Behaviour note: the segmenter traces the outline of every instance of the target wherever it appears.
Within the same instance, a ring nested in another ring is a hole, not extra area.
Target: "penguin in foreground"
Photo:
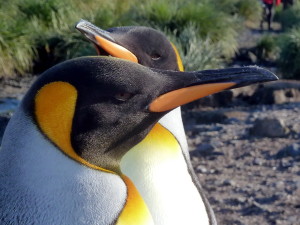
[[[0,155],[0,224],[35,224],[52,225],[65,224],[88,225],[124,224],[129,225],[154,224],[146,205],[132,181],[122,173],[120,166],[121,159],[134,146],[144,138],[161,117],[174,108],[204,96],[214,88],[218,91],[259,82],[276,80],[277,76],[267,71],[256,67],[190,72],[178,72],[153,69],[123,60],[105,57],[83,57],[61,63],[42,74],[29,90],[11,119],[4,134]]]
[[[122,158],[121,163],[121,169],[134,183],[149,207],[156,225],[165,224],[201,224],[217,224],[216,219],[212,209],[195,174],[191,164],[185,133],[182,121],[180,106],[167,114],[158,122],[150,132],[144,141],[137,145]],[[95,46],[99,55],[108,55],[128,60],[148,67],[168,70],[183,71],[182,61],[176,48],[162,33],[152,28],[136,26],[112,28],[105,31],[85,20],[81,20],[76,24],[76,28],[86,36]],[[132,161],[138,162],[133,164]]]

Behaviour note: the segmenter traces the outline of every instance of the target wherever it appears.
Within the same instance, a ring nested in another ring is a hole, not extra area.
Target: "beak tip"
[[[88,21],[83,19],[80,19],[75,25],[75,29],[79,30],[79,31],[85,35],[92,34],[94,35],[95,30],[92,28],[95,26]]]
[[[237,88],[253,84],[258,83],[276,81],[280,79],[272,72],[268,70],[261,67],[255,66],[248,66],[242,68],[243,71],[241,72],[250,74],[252,75],[241,79],[240,79],[234,87],[235,88]]]
[[[279,80],[279,78],[272,72],[268,70],[261,68],[260,67],[260,71],[263,76],[263,78],[261,82],[266,82]]]
[[[80,19],[80,21],[79,21],[75,24],[75,28],[79,30],[82,24],[86,22],[84,19]]]

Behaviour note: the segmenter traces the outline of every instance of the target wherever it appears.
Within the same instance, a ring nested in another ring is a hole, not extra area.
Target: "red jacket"
[[[263,0],[264,3],[269,4],[273,4],[274,0]],[[276,4],[277,6],[280,5],[281,1],[282,0],[276,0]]]

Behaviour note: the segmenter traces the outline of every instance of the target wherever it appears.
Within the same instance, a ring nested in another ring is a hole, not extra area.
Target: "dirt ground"
[[[224,110],[234,115],[220,123],[200,124],[195,124],[196,112],[192,119],[190,113],[185,113],[185,121],[188,140],[191,151],[191,157],[194,168],[205,190],[209,200],[213,207],[219,224],[228,225],[270,224],[275,225],[300,225],[300,149],[292,151],[287,147],[299,142],[300,110],[300,103],[289,104],[268,106],[263,105],[238,108],[229,108]],[[257,137],[250,132],[257,118],[266,118],[271,117],[281,119],[287,132],[285,137],[270,138],[266,137]],[[213,111],[222,111],[225,109],[209,109]]]

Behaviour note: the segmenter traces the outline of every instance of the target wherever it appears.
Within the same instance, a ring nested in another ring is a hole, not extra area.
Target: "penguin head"
[[[151,68],[165,69],[177,71],[183,71],[183,67],[181,59],[176,48],[167,38],[164,34],[152,28],[140,26],[132,26],[111,28],[105,31],[85,20],[82,20],[77,23],[75,27],[86,36],[89,40],[93,42],[97,50],[100,55],[108,55],[129,60]]]
[[[22,103],[22,107],[48,140],[69,157],[76,161],[92,168],[114,173],[120,173],[119,163],[123,155],[144,138],[158,120],[171,110],[181,105],[202,97],[222,90],[264,81],[269,81],[277,79],[275,75],[265,70],[256,67],[190,72],[167,71],[145,67],[128,61],[109,57],[84,57],[67,61],[51,68],[41,75],[26,94]]]

